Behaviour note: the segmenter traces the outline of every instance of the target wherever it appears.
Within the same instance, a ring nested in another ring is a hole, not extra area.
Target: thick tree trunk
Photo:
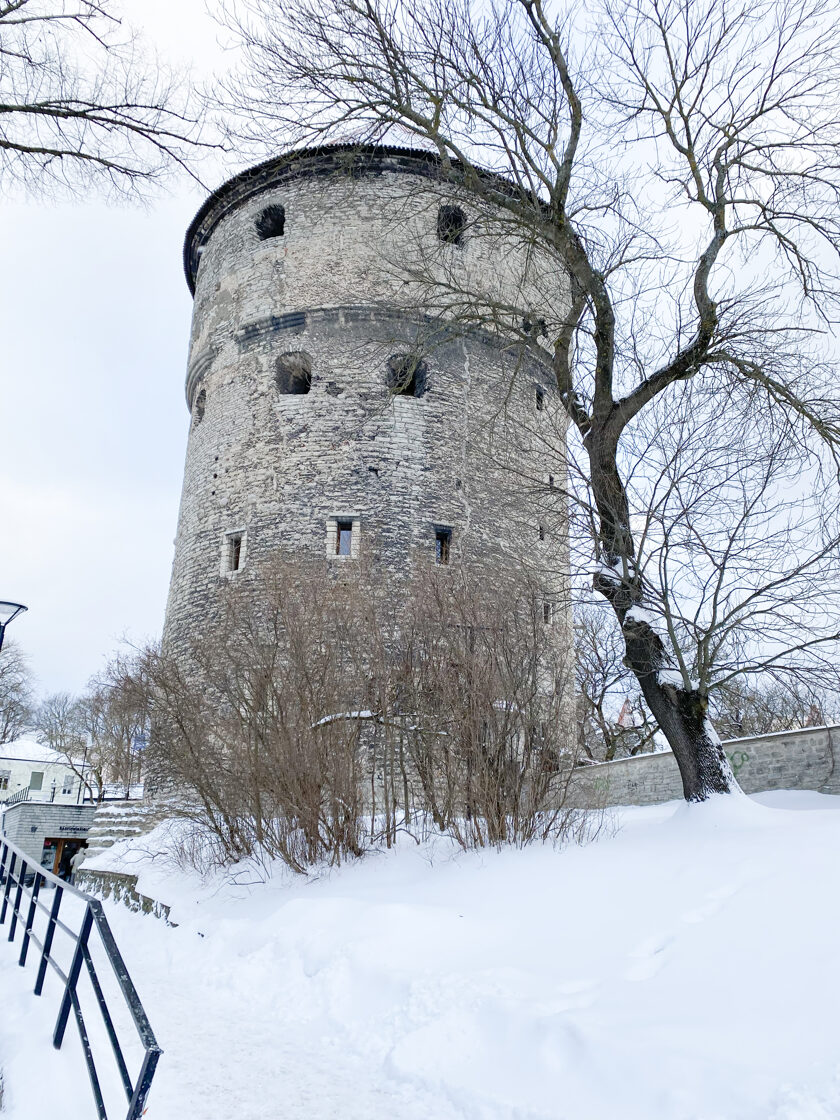
[[[717,793],[737,792],[739,788],[723,748],[708,718],[706,698],[696,690],[686,687],[677,673],[670,668],[665,646],[644,609],[644,588],[636,560],[626,496],[615,462],[615,446],[612,440],[598,440],[594,430],[590,444],[591,480],[600,518],[601,542],[605,566],[594,580],[594,588],[609,601],[621,625],[626,647],[625,665],[635,674],[651,712],[673,751],[680,770],[686,801],[700,802]],[[593,454],[593,446],[599,446],[600,455]]]
[[[734,792],[739,788],[721,743],[713,729],[707,715],[707,701],[695,690],[689,690],[674,684],[661,682],[661,675],[654,672],[637,672],[628,655],[628,662],[638,679],[648,706],[672,749],[680,771],[685,799],[694,802],[706,800],[711,794]]]
[[[598,579],[595,586],[609,599],[621,622],[627,650],[625,662],[638,680],[646,701],[659,727],[672,749],[680,771],[685,799],[692,802],[702,801],[717,793],[738,792],[739,788],[724,750],[708,718],[706,699],[699,691],[687,688],[678,682],[677,673],[666,667],[664,646],[653,627],[620,602],[622,596],[617,587],[609,587],[609,580]]]

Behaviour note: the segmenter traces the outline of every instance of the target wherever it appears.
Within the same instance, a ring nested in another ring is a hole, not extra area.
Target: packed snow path
[[[585,847],[453,855],[450,849],[406,845],[308,883],[286,879],[248,888],[220,880],[205,886],[155,864],[141,873],[140,888],[171,904],[178,929],[109,905],[109,919],[165,1052],[149,1103],[148,1120],[543,1120],[823,1120],[840,1114],[840,799],[801,792],[623,810],[614,818],[619,831]],[[38,1025],[11,953],[0,942],[0,982],[5,999],[0,1045],[6,1069],[8,1120],[81,1120],[91,1114],[85,1075],[49,1048],[49,1035],[23,1043],[20,1028]],[[26,1085],[36,1065],[57,1071],[53,1085]]]

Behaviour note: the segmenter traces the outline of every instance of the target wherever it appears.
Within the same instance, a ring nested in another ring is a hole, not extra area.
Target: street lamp
[[[2,648],[5,630],[9,623],[21,613],[27,610],[27,607],[19,603],[0,601],[0,648]]]

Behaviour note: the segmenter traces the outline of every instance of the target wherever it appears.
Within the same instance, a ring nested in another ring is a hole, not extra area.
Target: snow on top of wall
[[[782,731],[777,731],[739,737],[725,740],[724,744],[745,742],[755,740],[761,740],[780,737],[793,736],[798,736],[825,731],[829,732],[836,731],[840,731],[840,724],[835,724],[831,725],[820,725],[808,727],[794,728]]]

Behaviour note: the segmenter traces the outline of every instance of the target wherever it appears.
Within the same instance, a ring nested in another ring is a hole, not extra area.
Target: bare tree
[[[91,758],[91,765],[87,765],[88,743],[83,708],[79,699],[66,692],[49,694],[38,707],[35,719],[39,739],[47,744],[67,765],[78,779],[84,792],[84,799],[97,800],[101,798],[102,780],[97,780],[95,759]]]
[[[144,655],[141,651],[130,656],[118,655],[111,660],[103,672],[92,678],[78,702],[78,714],[87,742],[87,759],[90,772],[97,786],[97,800],[103,799],[108,784],[121,787],[125,797],[130,797],[132,784],[141,781],[143,760],[137,744],[145,742],[149,729],[149,704]]]
[[[790,728],[802,724],[804,696],[811,697],[805,709],[828,710],[840,690],[840,584],[837,579],[840,530],[837,487],[833,479],[820,479],[819,463],[789,441],[785,432],[748,424],[723,394],[704,395],[692,385],[666,410],[656,401],[633,432],[631,443],[636,459],[631,514],[642,569],[646,573],[664,643],[673,651],[677,678],[703,696],[722,719],[719,729],[725,736],[741,734],[724,714],[731,705],[735,722],[755,729],[782,730],[785,705],[790,711]],[[623,662],[624,646],[613,620],[592,606],[579,610],[576,631],[581,712],[607,745],[606,758],[614,757],[612,741],[636,732],[632,718],[620,729],[615,718],[622,693],[633,708],[632,678]],[[757,707],[754,720],[741,709],[754,696]],[[777,720],[768,720],[771,697]]]
[[[610,761],[653,749],[655,728],[633,676],[623,663],[624,645],[620,631],[613,617],[605,617],[605,607],[585,603],[575,613],[575,671],[577,686],[577,719],[578,741],[582,754],[594,761]]]
[[[41,738],[56,752],[80,780],[87,797],[98,802],[104,798],[108,785],[122,786],[126,797],[130,796],[131,785],[142,780],[143,759],[137,743],[145,743],[149,730],[149,689],[146,673],[148,654],[145,650],[128,655],[119,654],[110,661],[103,672],[92,679],[81,696],[74,697],[64,692],[50,695],[39,705],[35,722]]]
[[[596,563],[593,587],[611,605],[622,631],[626,662],[675,754],[689,801],[738,788],[708,715],[708,697],[682,670],[662,616],[662,596],[652,569],[645,570],[631,518],[636,480],[629,472],[627,442],[650,406],[661,399],[666,417],[691,384],[704,393],[723,393],[743,422],[783,431],[834,469],[840,447],[836,378],[824,339],[838,308],[838,245],[840,238],[840,21],[836,4],[825,0],[601,0],[594,9],[550,9],[540,0],[470,2],[383,0],[242,0],[224,14],[243,42],[245,63],[227,84],[226,106],[240,142],[275,151],[281,142],[318,143],[350,134],[362,142],[406,136],[438,154],[440,180],[470,193],[486,231],[494,220],[555,262],[562,297],[545,306],[488,306],[486,289],[469,292],[469,277],[444,278],[435,307],[464,321],[494,322],[510,333],[538,321],[576,441],[571,450],[585,484]]]
[[[840,722],[840,705],[836,694],[826,694],[797,680],[770,680],[733,681],[718,689],[710,699],[716,725],[724,739],[728,740],[783,731],[835,724]]]
[[[666,410],[656,401],[635,431],[636,453],[646,470],[638,473],[631,516],[639,544],[639,555],[666,644],[673,650],[676,679],[705,699],[738,681],[747,686],[760,679],[765,689],[775,681],[794,693],[799,684],[812,694],[838,694],[840,653],[840,495],[835,478],[823,476],[821,461],[776,428],[753,424],[720,393],[707,396],[695,382]]]
[[[143,52],[137,38],[125,33],[112,0],[0,0],[0,181],[21,184],[29,193],[57,187],[79,190],[89,182],[119,192],[134,191],[143,183],[158,179],[175,165],[186,168],[198,142],[199,117],[190,107],[185,84]]]
[[[15,740],[33,727],[33,707],[32,674],[25,656],[14,642],[7,641],[0,651],[0,744]]]

